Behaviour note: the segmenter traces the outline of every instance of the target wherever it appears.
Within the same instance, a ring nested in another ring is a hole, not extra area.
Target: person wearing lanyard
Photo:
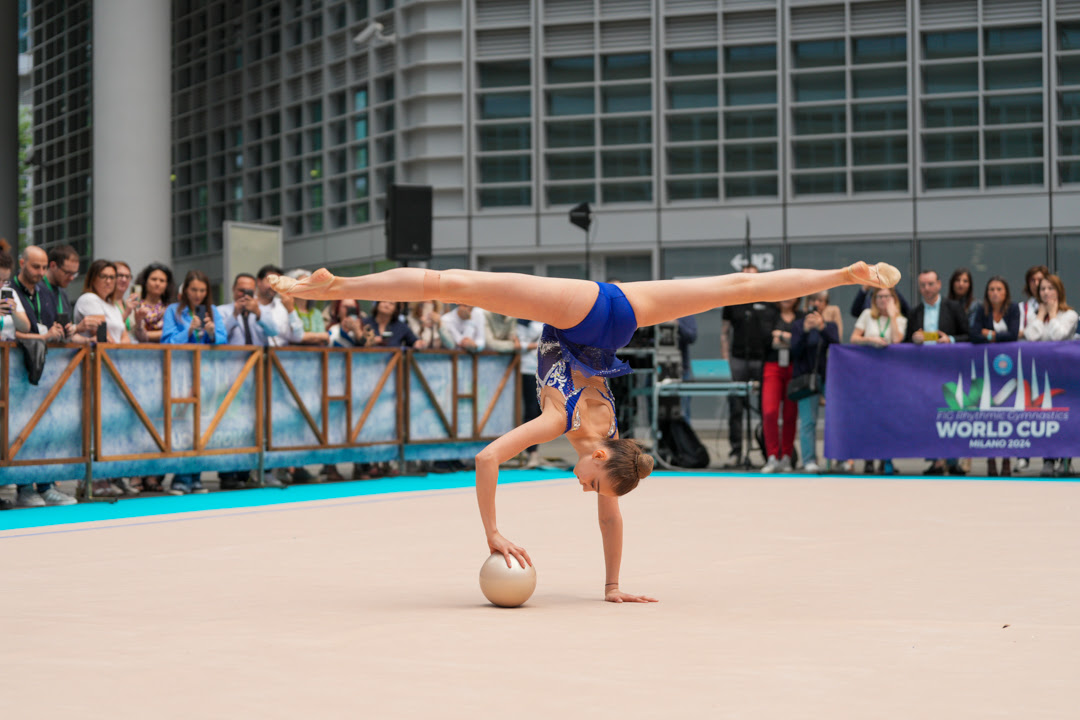
[[[16,331],[16,339],[40,339],[49,342],[62,342],[65,338],[65,329],[55,322],[55,310],[53,314],[53,322],[47,323],[46,319],[50,298],[44,297],[39,285],[45,276],[48,260],[45,251],[36,246],[27,246],[20,257],[20,271],[12,284],[27,315],[30,327],[27,332]]]
[[[903,342],[907,328],[907,320],[901,312],[901,304],[894,288],[876,290],[873,296],[871,307],[863,311],[856,322],[851,338],[851,344],[873,347],[881,349],[890,345]],[[881,464],[881,473],[890,475],[894,473],[892,460],[883,460]],[[864,474],[874,474],[873,460],[865,460]]]
[[[42,318],[48,307],[50,299],[44,296],[39,285],[45,275],[48,259],[46,253],[38,246],[27,246],[20,257],[20,272],[13,285],[29,321],[28,333],[16,332],[16,338],[38,339],[50,342],[60,342],[64,340],[65,332],[63,327],[55,321],[55,310],[53,322],[46,324]],[[15,505],[21,507],[36,507],[75,504],[77,499],[60,491],[51,483],[46,483],[18,485]]]
[[[129,265],[122,261],[115,261],[117,276],[114,291],[109,301],[121,314],[124,320],[124,326],[130,337],[134,334],[134,311],[137,304],[138,298],[134,293],[129,296],[125,297],[132,280],[132,272]]]
[[[70,318],[74,318],[74,307],[65,294],[65,289],[79,274],[79,254],[72,248],[66,245],[53,248],[48,252],[48,269],[38,286],[39,292],[45,292],[42,305],[43,313],[40,322],[49,327],[64,313],[68,316],[69,322],[65,327],[66,341],[81,344],[89,344],[96,335],[97,327],[103,322],[98,316],[85,317],[74,326],[70,326]]]

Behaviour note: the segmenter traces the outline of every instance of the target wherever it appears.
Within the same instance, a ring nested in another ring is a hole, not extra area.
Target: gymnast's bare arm
[[[522,565],[533,565],[525,549],[509,541],[499,532],[496,522],[495,496],[500,464],[513,458],[530,446],[547,442],[561,436],[565,429],[565,417],[555,408],[549,406],[540,416],[501,436],[476,455],[476,491],[479,508],[490,552],[499,552],[506,558],[507,566],[511,567],[509,558],[512,554]]]

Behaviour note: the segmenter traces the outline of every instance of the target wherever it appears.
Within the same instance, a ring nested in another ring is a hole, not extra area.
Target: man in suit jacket
[[[970,331],[966,315],[962,307],[957,303],[941,296],[941,281],[935,270],[925,270],[918,275],[918,284],[922,302],[909,313],[905,341],[921,345],[925,342],[935,342],[941,344],[968,341]],[[926,341],[925,334],[934,331],[938,333],[936,341]]]
[[[921,345],[925,343],[932,345],[968,341],[970,330],[965,312],[959,304],[942,297],[940,279],[935,270],[925,270],[918,275],[918,284],[922,302],[909,313],[905,341]],[[956,475],[966,474],[956,459],[939,459],[933,460],[923,475],[942,475],[946,473]],[[928,340],[925,334],[937,331],[937,340]]]

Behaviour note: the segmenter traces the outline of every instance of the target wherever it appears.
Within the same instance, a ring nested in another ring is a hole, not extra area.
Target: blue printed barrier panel
[[[444,353],[416,353],[412,356],[415,366],[409,367],[409,431],[409,442],[443,440],[448,441],[452,439],[450,431],[453,422],[454,372],[453,355]],[[463,366],[465,362],[459,362],[459,366]]]
[[[829,350],[826,409],[825,456],[844,459],[1000,457],[1071,457],[1080,449],[1080,413],[1073,419],[1071,407],[1080,404],[1080,342],[1030,342],[993,344],[962,344],[934,346],[897,345],[882,349],[834,346]]]
[[[265,467],[272,467],[343,462],[372,462],[396,459],[399,455],[397,371],[402,355],[396,352],[328,352],[325,381],[327,401],[324,418],[323,397],[323,354],[318,352],[274,350],[270,373],[271,419],[270,451],[265,456]],[[365,421],[352,439],[362,417]],[[370,402],[370,411],[364,416]]]
[[[517,364],[512,362],[514,356],[509,355],[487,356],[478,356],[478,376],[476,409],[479,423],[487,413],[487,420],[479,430],[479,437],[497,437],[513,429],[517,423],[516,401],[520,394],[518,387],[520,372]]]
[[[459,354],[455,363],[452,353],[422,353],[413,354],[416,366],[409,369],[409,444],[405,449],[405,459],[417,460],[469,459],[487,444],[480,438],[493,438],[511,430],[516,423],[517,372],[514,355],[483,355]],[[488,419],[474,436],[474,425],[479,426],[486,414]],[[457,396],[457,414],[455,423],[454,406],[455,391]],[[449,428],[454,428],[456,432],[452,435]]]
[[[194,379],[195,351],[182,349],[120,349],[112,347],[102,350],[100,393],[101,438],[94,469],[94,477],[116,477],[155,474],[249,469],[256,464],[257,393],[256,372],[253,364],[248,368],[251,350],[200,350],[198,393],[199,403],[192,402],[196,391]],[[165,354],[170,352],[170,432],[165,432]],[[211,432],[213,422],[233,386],[239,382],[237,391]],[[196,428],[200,439],[206,439],[205,448],[196,444]],[[195,421],[198,412],[198,429]]]
[[[84,387],[83,366],[75,359],[81,355],[83,364],[89,362],[89,355],[79,348],[49,347],[43,371],[37,386],[29,383],[22,350],[12,345],[8,357],[7,392],[8,404],[7,443],[9,460],[17,465],[0,468],[0,484],[37,482],[42,483],[84,478],[86,473],[86,453],[90,449],[83,447],[84,400],[89,400],[89,388]],[[66,379],[35,425],[29,427],[34,416],[64,375]]]

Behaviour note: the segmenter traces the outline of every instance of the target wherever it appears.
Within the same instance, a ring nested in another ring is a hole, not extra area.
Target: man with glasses
[[[64,326],[67,342],[86,344],[96,335],[97,326],[102,322],[99,317],[87,317],[76,325],[71,324],[74,307],[64,291],[68,285],[78,277],[80,260],[77,252],[70,245],[62,245],[51,249],[48,254],[48,269],[38,288],[43,297],[41,322],[50,328],[62,315],[68,321]]]
[[[70,323],[71,305],[65,300],[65,306],[69,321],[65,327],[59,323],[58,299],[56,295],[48,291],[45,282],[49,266],[48,255],[41,247],[31,245],[23,249],[19,261],[19,273],[12,283],[24,311],[29,319],[30,328],[28,332],[16,332],[17,339],[40,339],[50,343],[70,342],[84,344],[87,339],[72,335],[75,331],[75,326]]]

